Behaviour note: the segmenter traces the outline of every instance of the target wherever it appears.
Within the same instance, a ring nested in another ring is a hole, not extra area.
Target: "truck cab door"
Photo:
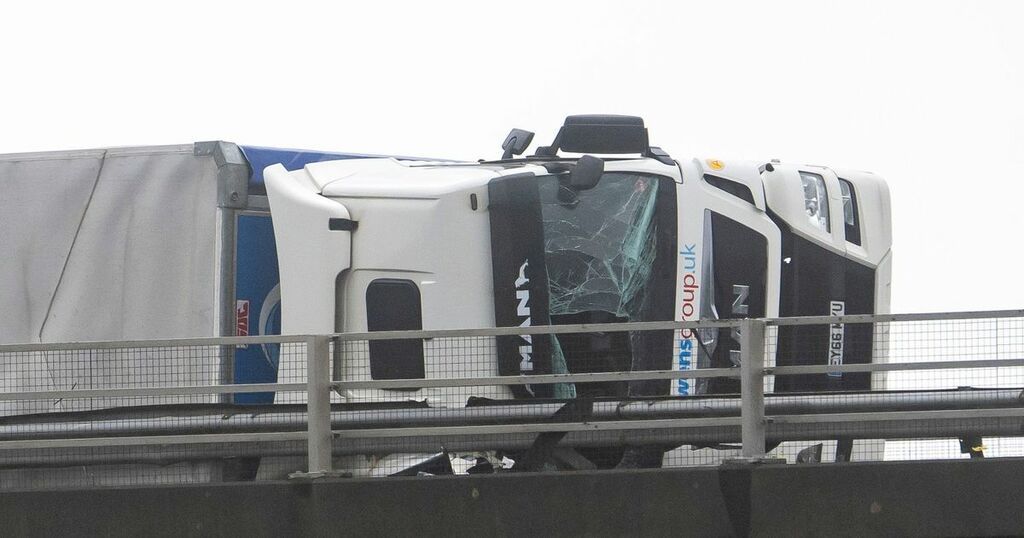
[[[731,162],[709,159],[705,161],[694,160],[684,165],[684,182],[680,189],[680,249],[677,318],[684,321],[694,320],[759,318],[776,316],[778,303],[781,245],[778,229],[767,214],[760,174],[756,163],[739,161]],[[739,360],[739,335],[737,330],[704,329],[695,331],[685,329],[680,332],[678,368],[736,367]],[[733,379],[720,378],[712,380],[677,381],[672,393],[680,395],[739,392],[738,383]]]

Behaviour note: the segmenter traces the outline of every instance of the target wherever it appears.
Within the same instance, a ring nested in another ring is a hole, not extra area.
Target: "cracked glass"
[[[591,311],[604,311],[632,321],[639,321],[656,252],[655,213],[658,180],[650,176],[627,173],[612,172],[605,174],[594,188],[576,192],[560,184],[557,176],[541,177],[539,182],[544,234],[545,259],[549,282],[549,308],[552,315],[570,314]]]

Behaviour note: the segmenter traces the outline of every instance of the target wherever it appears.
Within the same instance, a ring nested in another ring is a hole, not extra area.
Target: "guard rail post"
[[[741,422],[742,458],[752,460],[765,459],[765,406],[764,389],[765,321],[760,319],[742,319],[740,323],[740,337],[741,355],[740,366],[741,388]]]
[[[329,362],[329,353],[330,337],[322,335],[308,337],[306,341],[307,369],[308,474],[314,476],[330,473],[332,466],[332,439],[330,407],[331,384]]]

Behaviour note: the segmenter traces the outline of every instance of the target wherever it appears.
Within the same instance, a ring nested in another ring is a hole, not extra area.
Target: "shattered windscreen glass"
[[[657,178],[638,174],[610,172],[605,174],[594,188],[575,192],[560,184],[557,175],[538,178],[543,221],[545,256],[549,282],[551,315],[571,314],[589,311],[604,311],[629,320],[639,321],[656,252],[655,215],[657,188]]]

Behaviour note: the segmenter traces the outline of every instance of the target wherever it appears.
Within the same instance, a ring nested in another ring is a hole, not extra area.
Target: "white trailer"
[[[299,168],[309,161],[368,157],[362,155],[237,146],[228,142],[198,142],[194,144],[0,155],[0,306],[0,343],[62,342],[278,334],[280,328],[278,273],[271,220],[262,180],[262,168],[273,162]],[[1,365],[6,371],[0,378],[4,390],[103,388],[116,376],[123,383],[145,382],[123,376],[149,375],[151,383],[176,384],[273,382],[277,378],[274,348],[255,346],[224,350],[216,357],[172,358],[173,363],[149,372],[127,368],[115,354],[90,356],[78,371],[52,365],[41,359]],[[237,396],[238,403],[269,401],[269,395],[250,394]],[[18,412],[40,411],[21,407]]]

